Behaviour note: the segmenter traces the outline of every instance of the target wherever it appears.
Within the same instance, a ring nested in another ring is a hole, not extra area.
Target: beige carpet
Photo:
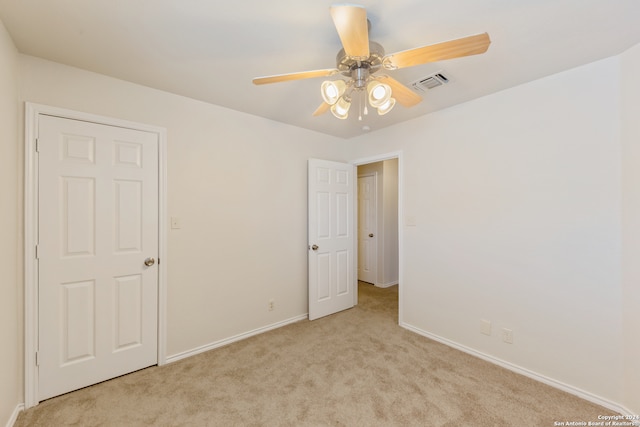
[[[553,426],[555,421],[596,421],[598,415],[613,414],[608,410],[407,331],[397,326],[397,287],[381,289],[365,284],[360,284],[360,305],[353,309],[312,322],[303,321],[165,366],[150,368],[46,401],[20,415],[15,426],[356,426]]]

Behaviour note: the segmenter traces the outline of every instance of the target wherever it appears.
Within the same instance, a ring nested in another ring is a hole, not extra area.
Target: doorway
[[[357,167],[358,183],[369,187],[374,186],[374,197],[358,194],[358,232],[359,236],[358,249],[358,275],[359,287],[364,281],[377,287],[382,288],[398,285],[399,305],[399,322],[402,322],[402,234],[400,226],[400,219],[402,215],[402,153],[398,152],[359,160],[353,162]],[[375,241],[375,252],[367,247]],[[375,208],[375,215],[369,215],[370,208]],[[373,277],[366,274],[374,270]],[[364,230],[371,226],[374,230]],[[367,222],[366,227],[361,221]],[[363,187],[362,191],[369,191]],[[362,265],[366,261],[369,265]],[[371,252],[376,255],[370,256]]]

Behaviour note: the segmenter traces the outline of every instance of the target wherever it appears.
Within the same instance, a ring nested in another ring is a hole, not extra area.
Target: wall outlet
[[[491,321],[485,319],[481,319],[480,324],[480,332],[483,334],[491,336]]]
[[[503,342],[510,344],[513,344],[513,332],[511,329],[503,328],[502,331],[502,338]]]
[[[269,311],[273,311],[275,308],[275,301],[274,299],[270,299],[268,303],[268,309]]]

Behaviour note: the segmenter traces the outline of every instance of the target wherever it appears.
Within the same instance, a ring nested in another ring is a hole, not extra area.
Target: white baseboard
[[[377,284],[374,286],[381,288],[387,288],[393,286],[398,285],[399,282],[398,281],[394,281],[384,284]]]
[[[561,390],[624,415],[635,415],[622,405],[608,400],[578,388],[562,382],[537,373],[498,358],[483,353],[455,342],[423,330],[401,321],[400,326],[415,333],[484,360],[545,384]]]
[[[166,357],[166,364],[171,363],[183,359],[211,350],[266,332],[275,329],[303,320],[307,319],[309,315],[305,314],[256,329],[224,339],[173,355]]]
[[[13,427],[17,419],[20,412],[24,410],[24,404],[21,404],[17,405],[8,421],[7,422],[6,427]]]

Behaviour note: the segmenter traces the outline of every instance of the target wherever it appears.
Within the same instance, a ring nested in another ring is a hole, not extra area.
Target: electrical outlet
[[[270,299],[268,303],[268,309],[269,311],[273,311],[275,308],[275,301],[274,299]]]
[[[502,331],[502,338],[503,342],[510,344],[513,344],[513,332],[511,329],[503,328]]]
[[[490,337],[491,333],[491,321],[485,319],[481,319],[480,324],[480,330],[482,334],[489,335]]]

